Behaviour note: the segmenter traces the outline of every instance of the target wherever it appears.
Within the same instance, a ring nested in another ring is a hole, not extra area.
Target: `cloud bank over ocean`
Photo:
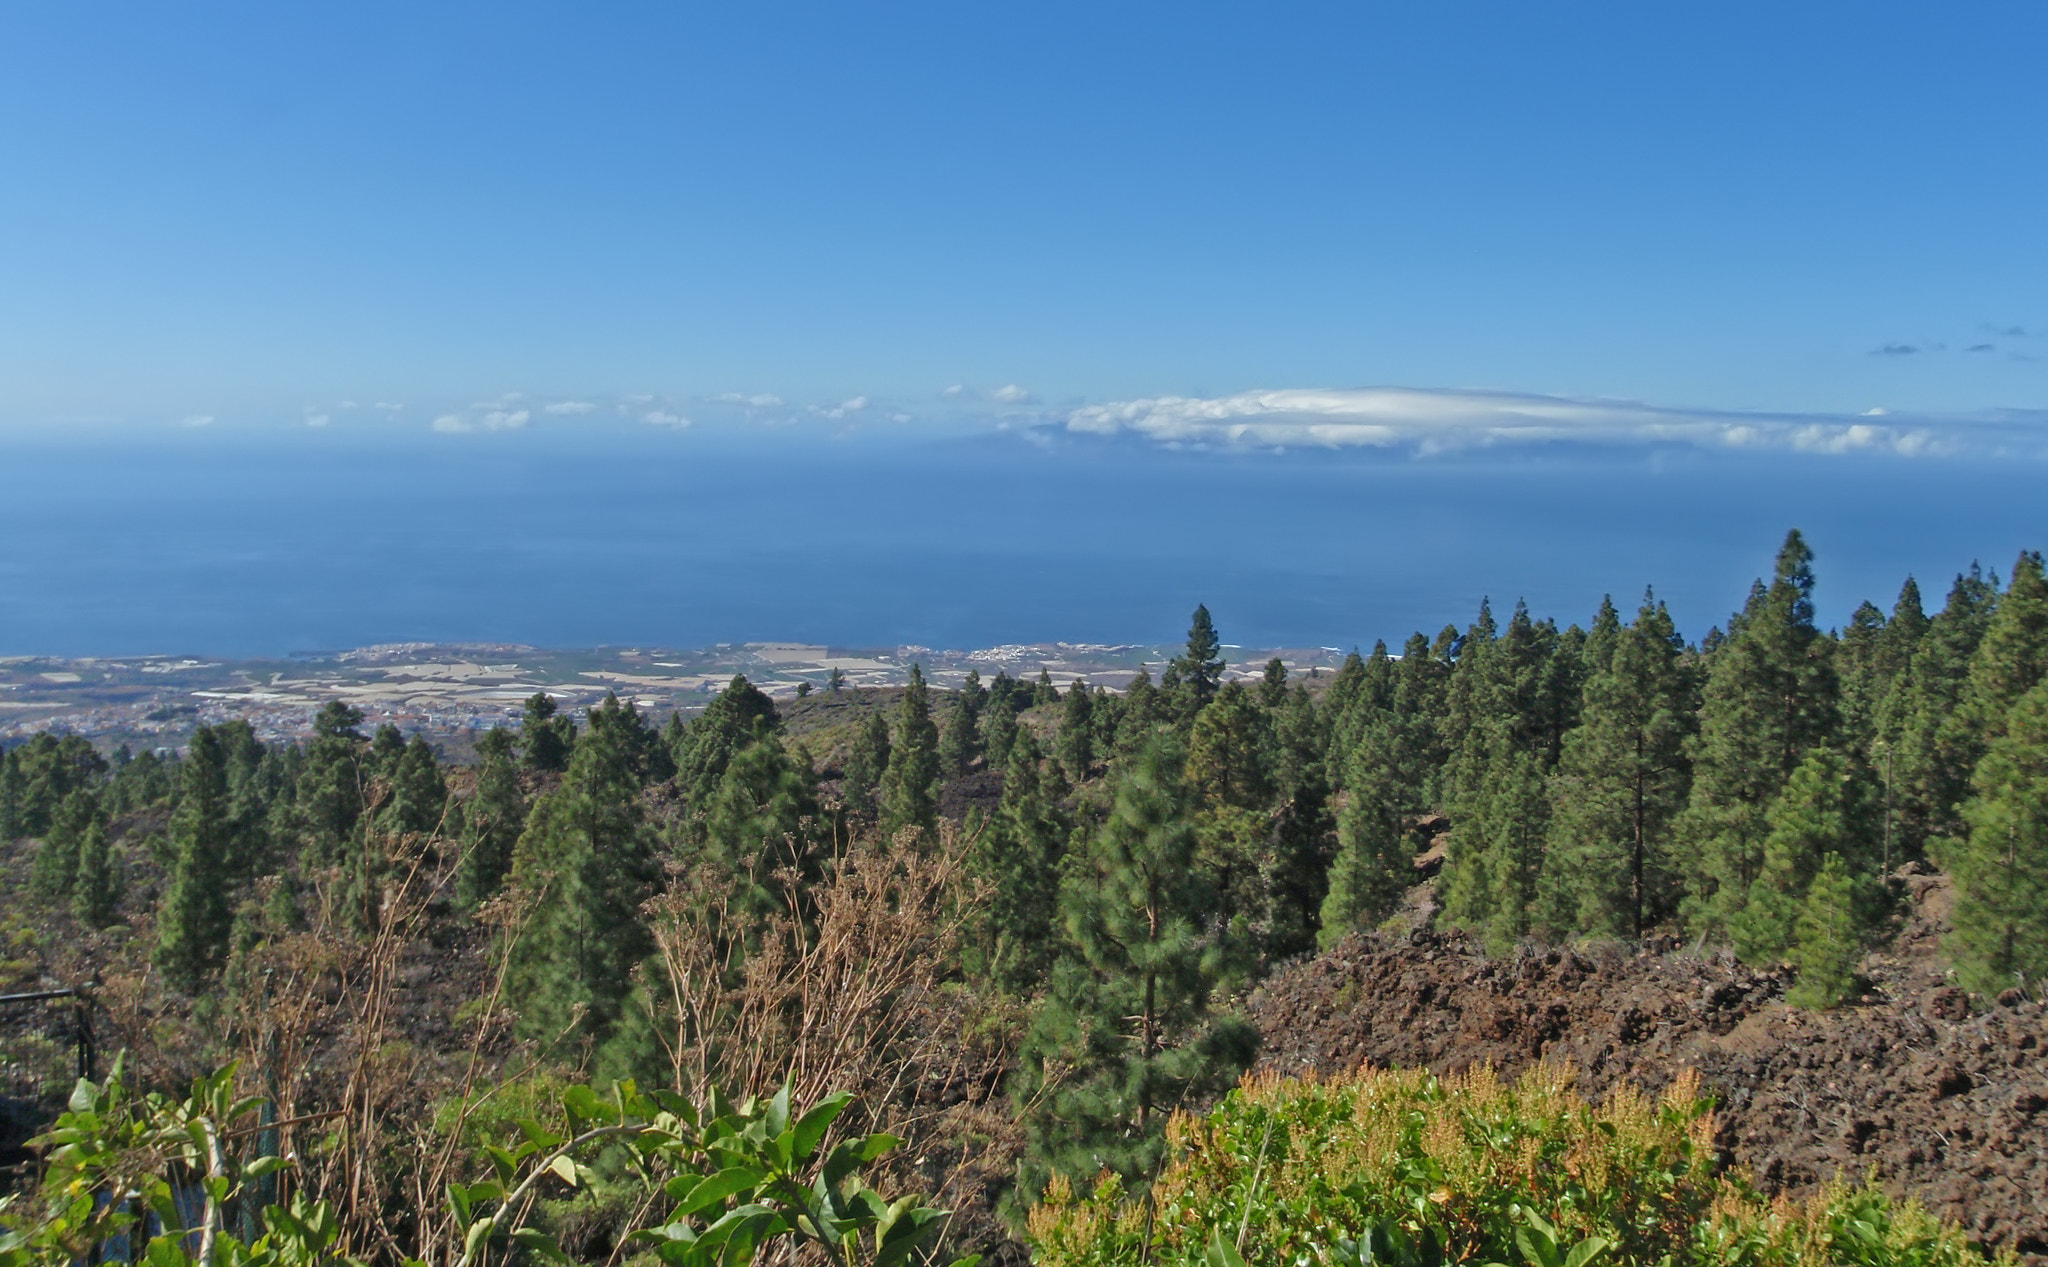
[[[1004,434],[1043,444],[1120,440],[1182,451],[1345,450],[1427,459],[1483,451],[1683,448],[1701,452],[1868,456],[1908,459],[1955,457],[2048,461],[2048,408],[1945,413],[1874,408],[1853,413],[1720,409],[1502,390],[1401,387],[1287,388],[1218,395],[1160,395],[1112,401],[1050,400],[1014,382],[991,388],[950,387],[922,399],[865,392],[808,402],[764,392],[708,394],[585,394],[557,399],[514,392],[466,402],[361,408],[353,400],[307,405],[291,414],[291,429],[393,434],[422,430],[479,444],[535,432],[602,445],[606,433],[659,431],[746,442],[746,436],[906,442]],[[51,419],[7,429],[22,434],[82,434],[125,422],[185,430],[262,430],[277,417],[189,406],[155,419]]]
[[[1101,435],[1134,434],[1168,445],[1261,448],[1298,447],[1408,449],[1424,455],[1500,445],[1582,443],[1607,445],[1676,444],[1721,449],[1778,450],[1825,454],[1884,453],[1913,458],[1978,452],[2048,457],[2048,411],[2003,411],[1990,415],[1947,417],[1893,414],[1879,408],[1853,415],[1691,409],[1628,401],[1495,391],[1386,387],[1353,389],[1284,389],[1211,397],[1165,396],[1081,407],[1067,414],[1064,425],[1070,432]]]

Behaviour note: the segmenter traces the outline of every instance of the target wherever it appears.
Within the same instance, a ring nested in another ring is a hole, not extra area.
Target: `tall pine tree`
[[[1077,783],[1086,780],[1095,762],[1093,707],[1089,688],[1085,680],[1077,678],[1071,683],[1064,700],[1055,741],[1055,752],[1069,778]]]
[[[1184,651],[1172,664],[1181,698],[1179,705],[1182,718],[1190,719],[1214,696],[1220,686],[1225,665],[1221,652],[1220,640],[1206,605],[1198,605],[1192,616]]]
[[[231,854],[234,827],[224,746],[216,729],[204,725],[194,733],[179,773],[178,803],[169,825],[173,871],[159,910],[155,964],[173,987],[190,994],[200,990],[224,962],[231,928],[233,905],[223,863]]]
[[[1732,620],[1727,639],[1709,655],[1698,732],[1691,746],[1694,782],[1676,834],[1689,856],[1686,923],[1710,935],[1727,936],[1763,869],[1770,809],[1809,750],[1833,737],[1837,723],[1838,684],[1830,659],[1831,644],[1814,625],[1812,553],[1795,529],[1780,550],[1771,584],[1757,582],[1743,611]]]
[[[1647,594],[1633,624],[1623,628],[1612,624],[1613,608],[1605,603],[1589,640],[1589,670],[1581,722],[1568,736],[1550,791],[1554,806],[1542,903],[1552,932],[1636,938],[1651,924],[1675,913],[1678,868],[1672,851],[1671,826],[1686,804],[1691,772],[1685,749],[1697,715],[1682,646],[1666,607]]]
[[[474,792],[464,806],[463,819],[465,853],[458,885],[458,902],[471,908],[498,895],[510,873],[516,843],[525,826],[527,805],[515,766],[516,738],[510,730],[500,727],[489,732],[476,744],[479,756]]]
[[[937,732],[931,719],[928,689],[920,667],[914,664],[898,708],[896,724],[880,791],[882,831],[888,837],[910,827],[929,833],[936,828],[937,812],[936,787],[938,775]]]
[[[1060,905],[1073,949],[1054,969],[1049,997],[1025,1041],[1017,1095],[1027,1108],[1027,1189],[1055,1172],[1084,1180],[1111,1169],[1135,1190],[1156,1168],[1165,1144],[1165,1121],[1175,1107],[1226,1088],[1248,1067],[1256,1046],[1256,1034],[1240,1020],[1215,1016],[1214,1003],[1234,964],[1233,948],[1209,926],[1216,900],[1215,880],[1196,865],[1196,836],[1178,774],[1180,756],[1155,743],[1118,780],[1113,810],[1061,887]]]
[[[1026,734],[1015,741],[999,807],[976,842],[975,867],[990,886],[990,894],[980,913],[979,947],[988,973],[1004,989],[1028,995],[1041,984],[1059,950],[1062,929],[1057,928],[1060,869],[1069,828],[1057,809],[1035,742]]]
[[[639,908],[658,877],[653,835],[644,820],[633,756],[608,728],[594,728],[577,742],[560,785],[537,799],[515,852],[512,883],[529,906],[524,926],[516,930],[507,963],[506,991],[524,1036],[587,1061],[615,1031],[625,1015],[632,973],[653,947]]]
[[[2038,997],[2041,983],[2048,978],[2048,682],[2035,685],[2006,712],[2004,733],[1992,742],[1975,775],[1976,794],[1963,809],[1968,835],[1941,847],[1941,860],[1955,879],[1956,899],[1950,945],[1962,983],[1990,998],[2009,988],[2033,989]]]
[[[1738,956],[1757,963],[1784,955],[1795,943],[1800,914],[1812,884],[1830,858],[1840,858],[1842,872],[1853,889],[1859,933],[1875,925],[1878,914],[1878,842],[1881,789],[1861,759],[1824,745],[1810,751],[1769,810],[1770,831],[1764,842],[1759,869],[1744,903],[1731,919],[1730,931]]]
[[[1919,858],[1931,839],[1959,834],[1964,829],[1957,811],[1968,794],[1975,744],[1971,730],[1957,727],[1972,660],[1998,605],[1996,577],[1986,577],[1974,563],[1968,573],[1957,575],[1943,610],[1930,621],[1912,652],[1907,668],[1884,702],[1879,727],[1884,745],[1873,753],[1888,784],[1895,858]]]
[[[880,713],[871,713],[857,723],[844,766],[841,798],[847,813],[863,820],[872,821],[880,814],[880,786],[892,754],[887,722]],[[1006,704],[997,704],[990,709],[991,719],[999,715],[1008,715],[1014,733],[1014,713],[1009,712]]]

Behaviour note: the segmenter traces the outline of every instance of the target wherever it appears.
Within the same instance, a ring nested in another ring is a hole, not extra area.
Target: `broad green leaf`
[[[1565,1258],[1564,1267],[1587,1267],[1604,1259],[1614,1245],[1612,1241],[1596,1236],[1587,1238],[1578,1243]]]
[[[743,1167],[727,1167],[713,1175],[704,1178],[678,1199],[679,1204],[672,1217],[677,1219],[695,1216],[728,1198],[759,1186],[765,1177],[757,1168]]]
[[[816,1151],[833,1122],[853,1100],[852,1093],[840,1092],[827,1097],[816,1104],[799,1119],[793,1131],[793,1150],[796,1160],[807,1161]]]
[[[560,1264],[568,1264],[572,1262],[551,1237],[536,1228],[522,1227],[511,1232],[511,1239],[519,1245]]]
[[[465,1238],[465,1256],[474,1258],[496,1228],[495,1219],[487,1215],[471,1224]]]
[[[1204,1254],[1205,1267],[1247,1267],[1246,1263],[1233,1244],[1225,1239],[1222,1227],[1212,1230],[1212,1235]]]

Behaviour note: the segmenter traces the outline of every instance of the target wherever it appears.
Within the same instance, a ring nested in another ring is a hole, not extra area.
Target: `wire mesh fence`
[[[32,1175],[32,1159],[27,1142],[61,1114],[78,1077],[97,1077],[90,997],[85,991],[67,988],[0,995],[0,1192],[15,1189]]]

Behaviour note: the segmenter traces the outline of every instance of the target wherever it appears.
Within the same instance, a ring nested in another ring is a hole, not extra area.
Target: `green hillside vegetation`
[[[1571,1071],[1540,1065],[1510,1085],[1485,1070],[1443,1081],[1423,1073],[1366,1072],[1327,1081],[1250,1079],[1207,1117],[1178,1116],[1169,1131],[1176,1151],[1143,1203],[1129,1201],[1115,1177],[1082,1192],[1062,1180],[1030,1217],[1030,1243],[1042,1267],[1086,1267],[1143,1262],[1211,1267],[1298,1262],[1398,1267],[1470,1262],[1532,1267],[1593,1267],[1608,1263],[1762,1267],[1894,1263],[1963,1267],[1987,1261],[1963,1237],[1910,1203],[1896,1203],[1869,1189],[1834,1183],[1805,1202],[1769,1202],[1714,1165],[1711,1108],[1691,1079],[1680,1079],[1656,1102],[1626,1091],[1592,1107],[1570,1090]]]
[[[1107,1172],[1117,1193],[1140,1197],[1187,1158],[1169,1123],[1234,1086],[1257,1056],[1238,1004],[1271,968],[1395,917],[1417,882],[1423,823],[1449,823],[1435,918],[1505,952],[1519,944],[1668,935],[1798,969],[1797,1004],[1823,1010],[1859,996],[1858,964],[1896,919],[1901,863],[1940,865],[1956,882],[1955,971],[1980,1002],[2037,989],[2048,960],[2048,587],[2039,553],[2022,553],[2006,582],[1971,566],[1931,616],[1910,578],[1888,613],[1866,602],[1842,632],[1816,626],[1812,554],[1795,531],[1727,625],[1688,643],[1653,594],[1563,627],[1520,606],[1358,654],[1311,682],[1276,661],[1243,681],[1225,672],[1219,631],[1197,608],[1182,655],[1120,691],[998,675],[958,691],[821,689],[778,703],[739,676],[697,717],[656,719],[613,697],[574,718],[541,693],[463,767],[338,702],[322,709],[307,743],[263,744],[241,723],[202,727],[181,755],[99,753],[81,739],[41,734],[0,758],[0,843],[12,857],[5,987],[99,975],[107,1025],[161,1091],[239,1058],[244,1090],[340,1123],[300,1142],[327,1159],[303,1183],[336,1210],[338,1246],[396,1267],[423,1226],[413,1142],[480,1085],[632,1084],[693,1097],[858,1094],[843,1128],[912,1138],[892,1183],[970,1200],[945,1235],[965,1248],[997,1245],[1046,1194],[1081,1211]],[[585,1186],[537,1223],[592,1262],[612,1254],[629,1213]]]

